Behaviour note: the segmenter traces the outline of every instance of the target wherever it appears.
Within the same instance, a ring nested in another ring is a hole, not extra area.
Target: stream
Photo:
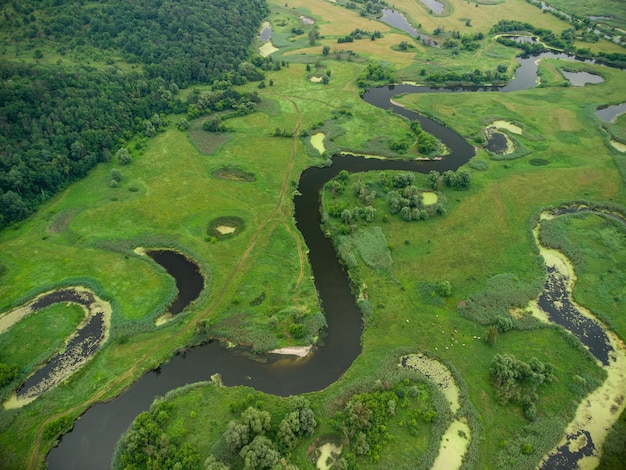
[[[474,91],[513,91],[531,88],[535,85],[537,57],[517,60],[520,64],[513,81],[508,86],[497,88],[433,88],[410,85],[385,86],[370,90],[363,96],[366,102],[384,109],[389,109],[410,119],[418,119],[424,129],[445,143],[450,153],[439,161],[397,161],[338,155],[332,157],[332,166],[307,168],[301,175],[297,194],[294,198],[296,225],[303,235],[309,251],[309,260],[328,324],[323,346],[316,349],[313,354],[305,358],[279,357],[269,356],[265,362],[252,361],[244,351],[227,349],[216,341],[194,348],[176,356],[157,370],[148,372],[120,396],[108,402],[91,406],[76,423],[73,430],[61,438],[59,445],[51,450],[47,457],[48,469],[110,469],[113,452],[118,439],[139,413],[148,409],[154,398],[186,384],[201,381],[208,381],[213,374],[220,373],[226,386],[247,385],[264,392],[285,396],[320,390],[338,380],[361,352],[360,340],[362,329],[361,315],[351,290],[347,274],[338,261],[334,246],[321,230],[320,191],[324,184],[344,169],[353,172],[391,169],[422,172],[456,170],[474,155],[474,148],[462,137],[448,127],[392,103],[391,99],[400,93]],[[183,269],[175,275],[178,288],[189,282]],[[170,271],[167,260],[154,259]],[[555,54],[548,53],[541,56],[551,57]],[[183,255],[170,255],[172,259]]]

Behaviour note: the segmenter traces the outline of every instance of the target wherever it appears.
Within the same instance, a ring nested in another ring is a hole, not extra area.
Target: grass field
[[[410,132],[408,121],[361,101],[356,81],[367,60],[393,65],[399,78],[420,81],[420,71],[494,69],[501,63],[513,70],[515,51],[486,38],[477,51],[453,54],[416,43],[412,53],[392,49],[409,36],[326,0],[292,0],[287,5],[273,0],[270,17],[274,30],[275,57],[290,64],[265,75],[273,84],[260,90],[255,82],[240,89],[259,92],[263,102],[256,113],[228,120],[228,136],[206,136],[196,122],[189,133],[175,129],[179,116],[168,116],[169,127],[133,153],[132,164],[105,163],[47,203],[28,220],[0,232],[0,308],[2,312],[55,287],[82,283],[113,304],[112,334],[106,346],[81,371],[25,408],[0,412],[0,460],[9,468],[38,467],[52,442],[36,435],[46,422],[64,414],[76,419],[90,404],[115,397],[143,373],[158,366],[192,339],[197,321],[211,320],[221,336],[263,351],[272,347],[305,344],[312,338],[296,340],[288,333],[294,309],[309,319],[320,310],[303,239],[294,224],[292,199],[301,170],[327,161],[310,153],[300,131],[325,132],[328,152],[349,149],[365,152]],[[594,113],[596,106],[623,102],[626,91],[623,70],[549,60],[540,65],[542,87],[522,92],[407,95],[397,100],[450,126],[477,146],[477,155],[488,163],[484,172],[471,169],[472,185],[466,192],[442,187],[448,214],[415,223],[383,217],[380,208],[371,227],[384,235],[393,264],[382,269],[357,267],[373,312],[362,339],[363,351],[342,379],[324,391],[308,395],[320,417],[319,434],[293,450],[293,461],[305,468],[313,468],[305,453],[314,438],[335,432],[330,419],[337,403],[395,367],[394,359],[402,352],[427,351],[450,366],[460,378],[473,437],[467,466],[475,468],[533,468],[545,452],[551,450],[582,397],[575,385],[577,375],[598,384],[604,372],[555,327],[501,333],[493,346],[485,342],[486,327],[460,316],[457,305],[483,289],[494,276],[509,273],[522,284],[540,284],[545,274],[530,231],[533,217],[543,208],[576,199],[626,205],[626,157],[614,150]],[[574,295],[579,302],[609,320],[623,340],[626,330],[621,313],[625,310],[623,232],[593,217],[585,217],[557,223],[584,263]],[[206,386],[179,395],[169,430],[174,439],[198,445],[204,457],[217,444],[232,414],[228,407],[251,394],[279,415],[286,405],[279,399],[245,389]],[[438,27],[464,34],[485,33],[500,19],[529,18],[530,23],[559,32],[569,25],[521,0],[510,0],[494,5],[450,0],[447,16],[430,15],[418,0],[397,0],[394,5],[427,35]],[[80,309],[58,305],[35,315],[0,336],[0,361],[23,367],[23,376],[60,346],[82,317]],[[532,357],[555,364],[557,381],[539,388],[536,422],[526,420],[520,403],[499,404],[488,373],[493,355],[508,353],[528,362]],[[206,291],[169,325],[156,329],[154,322],[175,295],[174,281],[150,259],[133,252],[136,247],[175,248],[197,261],[206,279]],[[516,138],[531,154],[508,161],[494,161],[482,146],[483,128],[498,119],[512,122],[523,130]],[[433,428],[424,425],[419,439],[394,428],[384,455],[385,467],[396,468],[439,447],[430,434]],[[604,76],[605,83],[582,87],[563,87],[563,67],[586,70]],[[238,217],[245,228],[230,238],[215,239],[206,232],[216,217]],[[321,36],[311,46],[306,34],[293,38],[290,32],[301,14],[315,19]],[[336,40],[357,28],[382,32],[382,38],[339,45]],[[452,296],[431,301],[419,289],[445,280],[452,284]],[[322,55],[322,46],[350,48],[357,54],[352,61]],[[248,181],[215,176],[216,170],[232,167],[254,176]],[[328,84],[310,82],[310,74],[331,72]],[[120,169],[123,178],[117,188],[110,185],[112,169]],[[602,41],[588,47],[611,51],[622,49]],[[408,455],[392,450],[409,448],[419,441],[417,454]],[[191,432],[196,424],[209,422],[209,432]],[[36,348],[25,349],[36,332],[42,338]],[[426,188],[426,176],[416,175],[415,186]],[[295,137],[274,137],[277,127]],[[54,51],[45,51],[46,60],[55,61]],[[0,397],[6,398],[12,390],[3,388]],[[624,128],[624,115],[614,125]],[[82,58],[68,53],[68,61]]]

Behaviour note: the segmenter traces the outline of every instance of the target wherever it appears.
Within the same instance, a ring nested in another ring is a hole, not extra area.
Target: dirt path
[[[196,317],[208,315],[219,306],[235,277],[239,272],[257,243],[261,234],[272,219],[278,214],[283,218],[282,207],[289,183],[297,151],[297,146],[301,125],[301,114],[296,102],[289,98],[285,98],[291,102],[297,115],[297,119],[292,138],[292,147],[283,182],[275,207],[261,223],[254,234],[250,243],[246,250],[242,255],[223,285],[216,298],[206,311],[197,314]],[[43,432],[46,425],[63,416],[74,413],[81,409],[85,410],[99,401],[117,387],[121,386],[137,373],[141,366],[152,359],[158,352],[166,348],[163,344],[159,344],[142,356],[135,365],[106,387],[100,390],[82,403],[62,412],[50,416],[42,422],[38,429],[35,441],[29,459],[28,468],[33,470],[39,467],[38,462]],[[183,328],[169,337],[168,344],[171,344],[191,329],[196,327],[196,323],[191,321]],[[125,385],[118,395],[133,383],[132,382]],[[299,254],[302,247],[298,246]]]

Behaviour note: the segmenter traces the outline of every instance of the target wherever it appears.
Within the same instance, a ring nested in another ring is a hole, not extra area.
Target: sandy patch
[[[319,470],[326,470],[330,469],[333,465],[336,457],[340,455],[342,448],[341,446],[337,446],[331,443],[325,443],[319,448],[320,452],[320,455],[316,463],[316,468]]]
[[[137,247],[132,251],[135,253],[141,256],[147,256],[147,253],[145,248],[143,247]]]
[[[236,231],[236,227],[229,226],[223,225],[219,225],[221,226],[216,227],[216,229],[219,233],[223,235],[228,234],[234,233]]]
[[[450,404],[450,408],[453,414],[457,412],[460,407],[459,398],[459,390],[450,371],[445,365],[434,359],[421,354],[413,354],[402,357],[402,364],[406,367],[420,371],[424,375],[438,386]]]
[[[461,467],[464,455],[467,451],[470,441],[470,428],[466,423],[459,420],[455,420],[451,424],[443,436],[440,444],[439,453],[430,470],[442,470],[457,469]]]
[[[610,142],[613,147],[617,150],[623,153],[625,153],[626,151],[626,144],[624,144],[614,140],[611,140]]]
[[[14,392],[4,404],[3,402],[3,409],[13,409],[20,408],[32,402],[37,398],[36,396],[23,398],[18,398]]]
[[[311,136],[310,141],[312,146],[322,155],[325,151],[324,141],[325,135],[326,134],[319,132]]]
[[[275,47],[271,41],[269,41],[265,43],[259,48],[259,53],[262,57],[266,57],[279,50]]]
[[[313,76],[309,78],[309,81],[313,83],[318,83],[322,82],[322,77]]]
[[[436,204],[438,201],[438,196],[436,193],[432,192],[423,192],[422,195],[423,199],[423,203],[425,206],[432,205]]]
[[[523,130],[520,127],[513,124],[507,121],[501,120],[497,120],[492,123],[493,126],[499,129],[505,129],[513,133],[518,135],[522,135]]]
[[[304,357],[308,355],[312,349],[311,345],[304,347],[290,347],[280,348],[269,351],[269,353],[285,355],[292,355],[300,357]]]
[[[161,326],[172,320],[175,316],[169,312],[167,312],[159,316],[155,321],[155,326]]]
[[[578,463],[579,468],[594,468],[599,464],[601,448],[608,432],[626,407],[626,352],[622,341],[613,333],[603,327],[613,350],[610,354],[609,364],[603,367],[608,375],[606,380],[579,405],[575,416],[568,426],[562,439],[553,450],[546,455],[539,466],[551,455],[557,453],[558,449],[565,445],[571,448],[577,448],[584,444],[580,439],[580,430],[588,431],[595,446],[592,455],[581,459]],[[559,251],[546,248],[539,243],[537,226],[533,231],[537,245],[547,267],[553,267],[569,280],[568,285],[568,291],[571,298],[571,291],[576,280],[574,268],[571,262]],[[548,321],[547,315],[539,308],[536,302],[532,302],[530,307],[534,314],[543,321]],[[597,321],[593,315],[585,308],[572,301],[580,313]],[[541,220],[553,217],[547,213],[542,213]],[[567,436],[576,436],[571,439]]]

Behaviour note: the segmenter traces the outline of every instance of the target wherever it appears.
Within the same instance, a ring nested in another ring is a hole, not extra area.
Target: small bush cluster
[[[358,393],[351,397],[343,409],[333,417],[334,427],[348,439],[348,449],[342,452],[341,464],[346,468],[361,468],[360,462],[377,462],[387,438],[387,428],[391,425],[392,421],[399,426],[406,428],[409,434],[416,435],[420,433],[422,423],[429,424],[441,419],[433,406],[428,386],[423,383],[417,383],[407,378],[388,389]]]
[[[537,388],[542,384],[552,382],[555,378],[553,365],[549,363],[543,363],[533,356],[528,363],[517,359],[513,355],[505,354],[496,354],[491,362],[490,373],[498,399],[502,405],[508,402],[522,402],[525,417],[532,422],[536,417],[536,408],[534,403],[538,399]]]

